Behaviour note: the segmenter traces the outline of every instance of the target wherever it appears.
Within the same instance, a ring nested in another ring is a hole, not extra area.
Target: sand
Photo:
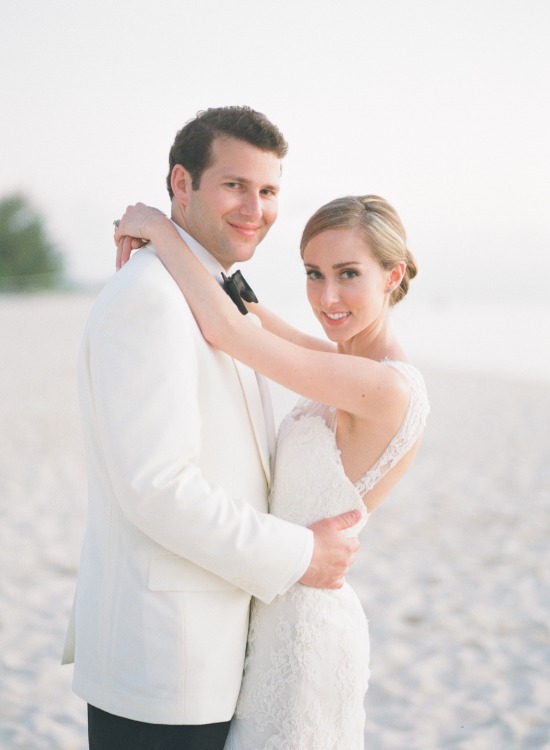
[[[367,697],[366,747],[370,750],[519,750],[550,748],[550,386],[427,369],[425,373],[432,401],[429,427],[414,466],[400,486],[368,522],[358,562],[351,576],[370,620],[372,680]],[[75,359],[82,328],[93,297],[85,294],[0,297],[0,424],[0,660],[0,747],[4,750],[81,750],[86,747],[85,706],[70,690],[71,668],[58,666],[69,615],[85,518],[85,473],[75,391]]]

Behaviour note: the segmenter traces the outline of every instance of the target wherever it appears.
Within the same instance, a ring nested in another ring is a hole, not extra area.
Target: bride
[[[417,268],[406,244],[405,232],[397,213],[382,197],[370,196],[339,198],[320,208],[308,221],[301,240],[301,251],[307,278],[307,298],[329,341],[302,334],[257,302],[246,305],[261,320],[260,327],[252,314],[243,317],[217,282],[192,255],[172,222],[159,211],[140,203],[127,209],[115,234],[120,265],[127,261],[136,238],[153,243],[143,252],[156,252],[183,292],[207,342],[304,397],[282,423],[278,434],[275,476],[270,499],[270,513],[304,525],[358,507],[363,520],[350,531],[355,535],[410,465],[430,409],[421,373],[408,361],[391,325],[390,308],[404,297]],[[314,590],[298,583],[268,605],[253,600],[243,683],[225,750],[330,750],[358,750],[364,746],[364,697],[368,683],[369,640],[367,622],[358,598],[347,582],[338,590]]]

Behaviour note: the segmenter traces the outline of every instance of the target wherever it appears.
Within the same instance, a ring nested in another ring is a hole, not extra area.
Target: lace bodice
[[[252,606],[245,671],[240,695],[225,750],[362,750],[364,745],[364,699],[369,677],[369,647],[367,622],[359,599],[348,584],[337,590],[312,589],[298,583],[267,605],[254,599]],[[302,399],[284,420],[279,430],[274,481],[271,498],[271,513],[303,526],[357,507],[362,512],[362,520],[348,532],[357,534],[368,518],[362,498],[399,460],[413,445],[421,433],[429,408],[423,380],[419,372],[409,364],[387,361],[407,378],[411,387],[410,401],[400,428],[383,453],[358,482],[352,483],[345,475],[336,441],[336,409]]]
[[[270,503],[270,512],[284,519],[307,526],[317,520],[355,508],[362,512],[363,519],[353,530],[356,534],[366,522],[367,513],[362,497],[411,449],[423,430],[429,410],[429,405],[423,377],[417,369],[408,363],[384,360],[383,364],[395,368],[406,377],[410,385],[411,393],[408,407],[400,428],[375,464],[366,470],[362,477],[353,484],[345,475],[336,441],[336,408],[301,398],[296,407],[284,418],[279,430],[275,478]]]

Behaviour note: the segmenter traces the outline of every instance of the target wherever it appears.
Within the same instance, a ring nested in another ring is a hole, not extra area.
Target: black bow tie
[[[244,315],[248,313],[248,311],[242,300],[249,302],[259,302],[253,291],[244,278],[241,272],[237,271],[232,276],[228,277],[222,272],[223,284],[223,288],[238,308],[240,312]]]

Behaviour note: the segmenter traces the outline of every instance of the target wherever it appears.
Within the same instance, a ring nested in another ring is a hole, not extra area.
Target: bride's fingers
[[[137,236],[137,233],[132,232],[132,217],[136,214],[136,209],[139,205],[138,203],[137,206],[128,205],[115,225],[114,237],[115,243],[118,247],[119,243],[124,240],[126,236]]]
[[[117,241],[116,262],[116,270],[118,271],[122,266],[122,240]]]
[[[143,246],[145,243],[139,239],[128,236],[123,236],[117,241],[116,266],[117,271],[128,261],[133,250],[137,249]]]

